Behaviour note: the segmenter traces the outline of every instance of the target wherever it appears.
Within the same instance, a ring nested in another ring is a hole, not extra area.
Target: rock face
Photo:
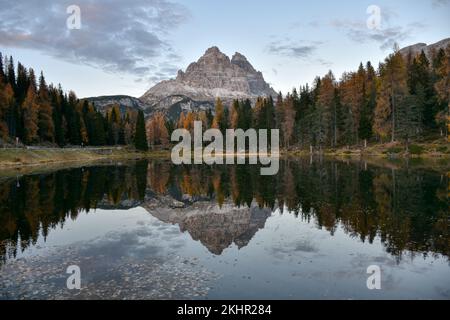
[[[146,196],[146,199],[142,205],[149,213],[159,220],[165,223],[177,224],[182,232],[187,231],[195,241],[199,241],[212,253],[216,255],[221,255],[223,251],[234,243],[239,248],[247,246],[256,233],[260,230],[264,228],[266,220],[271,216],[272,212],[270,209],[262,208],[255,204],[250,207],[237,207],[232,203],[227,201],[221,206],[210,200],[202,200],[187,204],[173,199],[171,196],[159,196]]]
[[[178,109],[187,110],[202,108],[209,108],[213,105],[216,98],[219,97],[227,102],[236,99],[244,99],[248,98],[253,100],[260,96],[275,96],[276,92],[266,83],[261,72],[256,71],[246,58],[246,57],[237,52],[231,59],[223,53],[216,47],[212,47],[206,51],[204,55],[196,62],[190,64],[185,72],[179,71],[176,79],[169,80],[161,82],[153,87],[144,94],[140,99],[154,110],[169,110],[173,105],[178,104]]]
[[[441,49],[446,49],[450,44],[450,38],[447,38],[436,43],[429,45],[428,45],[424,43],[420,43],[406,47],[400,50],[400,54],[401,53],[406,56],[407,55],[411,53],[414,56],[421,53],[422,49],[426,55],[429,60],[433,51],[437,51]]]

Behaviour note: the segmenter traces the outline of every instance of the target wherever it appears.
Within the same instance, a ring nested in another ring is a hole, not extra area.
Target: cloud
[[[267,51],[272,54],[294,58],[307,58],[311,56],[317,48],[320,42],[315,42],[311,44],[303,44],[291,43],[276,41],[272,41],[267,47]]]
[[[316,59],[316,62],[321,65],[325,67],[330,68],[333,66],[333,63],[330,61],[324,59],[318,58],[320,59]]]
[[[372,30],[367,27],[366,21],[352,20],[335,20],[331,21],[331,25],[336,28],[344,31],[351,40],[357,43],[375,42],[379,44],[380,49],[384,50],[393,48],[394,44],[403,42],[408,39],[417,31],[426,28],[424,24],[417,22],[411,23],[405,26],[400,26],[392,25],[390,21],[395,19],[391,18],[396,17],[396,13],[387,9],[382,9],[382,23],[381,28]]]
[[[166,39],[169,33],[189,19],[190,13],[184,6],[164,0],[136,0],[132,1],[112,0],[107,1],[77,0],[76,4],[81,8],[81,30],[69,30],[66,26],[66,20],[71,15],[66,13],[67,8],[72,2],[45,0],[20,0],[14,1],[0,0],[0,7],[9,9],[0,11],[0,46],[32,49],[72,63],[89,65],[112,73],[127,73],[139,77],[147,76],[156,69],[160,71],[173,74],[173,64],[180,58]]]
[[[313,28],[317,28],[321,26],[321,22],[320,21],[315,19],[316,20],[311,20],[307,22],[299,21],[294,22],[289,25],[289,28],[292,29],[296,29]]]
[[[450,4],[450,0],[432,0],[432,5],[434,8],[438,8],[442,6],[446,6],[446,5]]]

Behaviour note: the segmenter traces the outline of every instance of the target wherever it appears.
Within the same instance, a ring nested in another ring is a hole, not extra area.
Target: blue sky
[[[432,43],[450,36],[450,0],[406,0],[386,1],[376,0],[318,1],[280,0],[276,1],[246,0],[186,0],[174,1],[162,0],[106,1],[80,0],[0,1],[0,52],[13,56],[24,64],[45,72],[48,82],[61,83],[66,90],[72,89],[81,97],[118,94],[140,96],[156,82],[174,77],[178,69],[185,69],[189,63],[198,59],[206,49],[214,45],[230,56],[237,51],[245,55],[257,70],[262,71],[266,80],[277,90],[285,92],[306,83],[311,83],[316,75],[324,75],[330,68],[338,79],[344,71],[355,70],[360,62],[370,60],[376,65],[391,52],[393,43],[397,42],[402,47],[419,42]],[[81,10],[81,30],[68,30],[66,26],[66,7],[72,4],[78,5]],[[370,30],[365,23],[370,16],[366,11],[371,4],[381,9],[379,30]]]

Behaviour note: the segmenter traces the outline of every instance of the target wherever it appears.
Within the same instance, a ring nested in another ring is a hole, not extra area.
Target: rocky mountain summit
[[[213,47],[208,49],[202,57],[196,62],[190,64],[184,73],[181,69],[176,78],[160,82],[145,93],[140,99],[154,110],[161,110],[166,111],[172,108],[178,109],[173,111],[189,110],[209,108],[214,105],[215,98],[219,97],[226,102],[230,102],[234,99],[249,99],[254,100],[259,96],[275,96],[276,92],[265,81],[261,72],[256,71],[244,55],[236,53],[231,59],[216,47]]]
[[[234,243],[239,249],[247,246],[256,233],[260,230],[264,228],[266,221],[271,215],[272,211],[267,208],[260,208],[255,202],[249,207],[244,206],[238,207],[229,201],[226,201],[220,206],[213,201],[199,201],[189,204],[177,201],[167,195],[148,198],[142,205],[152,216],[165,223],[175,224],[179,226],[181,232],[188,232],[195,241],[199,241],[212,253],[216,255],[221,255],[225,249],[229,247]]]

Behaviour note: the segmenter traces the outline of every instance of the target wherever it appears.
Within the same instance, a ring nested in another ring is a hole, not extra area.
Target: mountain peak
[[[212,54],[222,53],[218,47],[217,46],[213,46],[213,47],[208,48],[205,53],[205,55]]]
[[[177,102],[181,96],[197,102],[209,102],[213,104],[217,96],[227,102],[236,99],[248,99],[255,100],[259,96],[275,96],[276,92],[266,83],[261,72],[256,71],[244,55],[238,52],[234,54],[231,60],[228,56],[221,52],[217,46],[213,46],[205,51],[204,55],[199,58],[197,62],[191,63],[184,72],[181,69],[175,79],[161,82],[149,90],[143,95],[142,100],[158,109],[162,101],[175,101],[169,97],[177,97]]]
[[[238,52],[236,52],[233,56],[231,60],[231,63],[238,66],[244,70],[245,70],[248,72],[256,72],[256,71],[250,63],[245,56]]]

